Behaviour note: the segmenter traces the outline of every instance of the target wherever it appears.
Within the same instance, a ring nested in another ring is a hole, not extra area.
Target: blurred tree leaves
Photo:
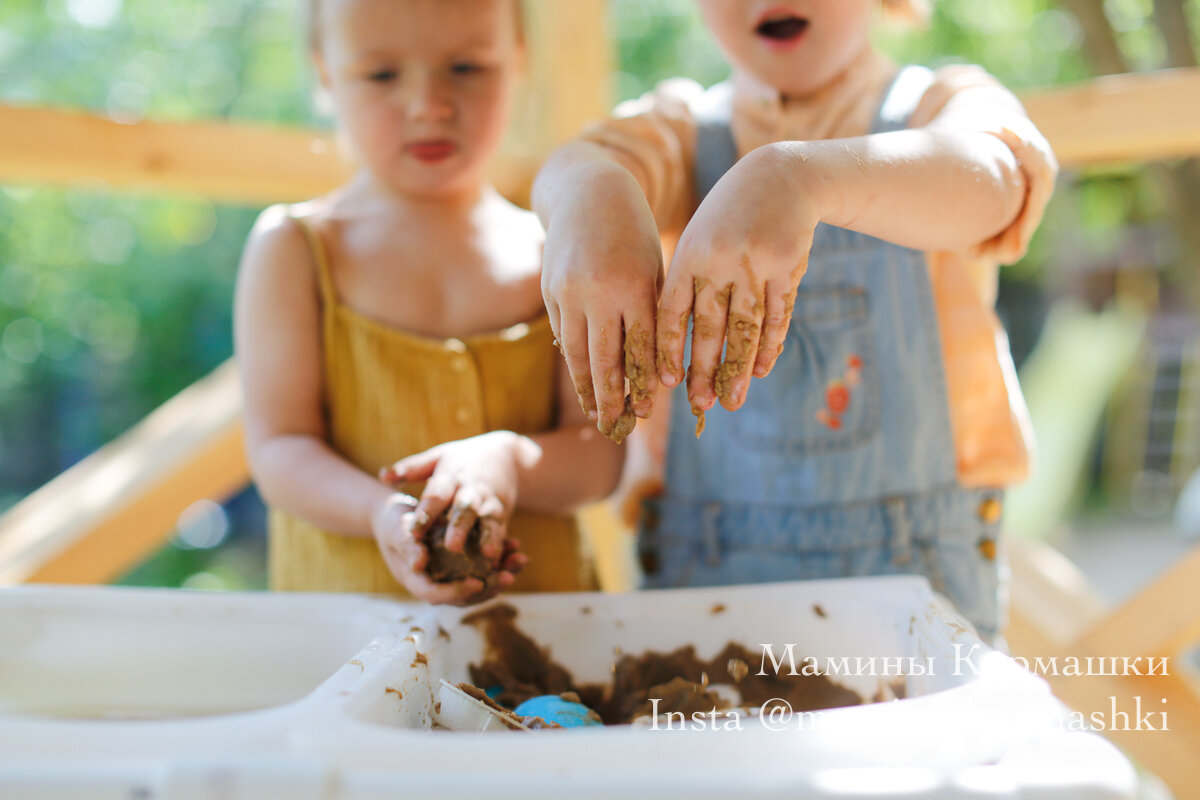
[[[24,394],[61,411],[35,438],[59,457],[30,470],[28,459],[4,457],[0,482],[8,501],[43,482],[72,461],[125,429],[230,354],[230,296],[239,253],[255,210],[216,207],[206,199],[111,193],[103,186],[83,182],[70,190],[5,186],[0,189],[0,443],[7,457],[14,431],[23,428],[8,408]],[[236,118],[288,124],[312,124],[307,67],[296,38],[296,8],[292,0],[249,2],[237,0],[6,0],[0,7],[0,102],[89,109],[119,119],[179,119]],[[87,432],[78,430],[78,416],[95,417]]]
[[[257,209],[218,207],[205,198],[112,193],[105,186],[84,180],[69,189],[0,185],[0,510],[141,420],[146,414],[231,355],[231,297],[239,254]],[[307,63],[298,41],[298,4],[291,0],[5,0],[0,6],[0,103],[87,109],[119,120],[232,118],[282,124],[313,124]],[[168,548],[130,580],[178,585],[183,564],[207,564],[214,556],[198,550],[174,553]],[[240,523],[261,526],[261,510],[243,501]],[[245,585],[261,585],[261,580],[248,576]],[[261,556],[251,572],[262,573]]]

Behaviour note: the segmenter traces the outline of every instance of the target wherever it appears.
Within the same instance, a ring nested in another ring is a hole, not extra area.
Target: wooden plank
[[[1080,646],[1097,653],[1127,655],[1151,654],[1175,657],[1186,647],[1200,641],[1200,546],[1196,546],[1180,561],[1104,619],[1096,621],[1080,640]]]
[[[1181,797],[1200,783],[1200,762],[1193,757],[1200,749],[1200,693],[1194,672],[1177,657],[1180,649],[1200,635],[1200,547],[1109,616],[1084,576],[1068,559],[1040,542],[1014,540],[1008,543],[1012,575],[1009,643],[1012,653],[1035,663],[1038,658],[1064,665],[1067,659],[1142,657],[1139,669],[1149,670],[1147,658],[1171,657],[1166,675],[1045,675],[1057,697],[1090,720],[1090,713],[1102,712],[1107,719],[1115,697],[1118,710],[1130,712],[1137,697],[1141,697],[1143,713],[1154,712],[1153,724],[1159,725],[1158,711],[1168,712],[1170,734],[1141,730],[1105,730],[1104,735],[1165,781]]]
[[[124,123],[78,111],[0,106],[0,181],[57,184],[99,180],[113,187],[193,193],[232,203],[260,204],[313,197],[343,181],[351,169],[328,132],[221,122],[178,123],[143,121]],[[1200,68],[1103,77],[1086,83],[1025,93],[1022,100],[1064,164],[1075,165],[1120,160],[1141,161],[1200,155]],[[492,173],[502,193],[523,200],[538,163],[554,147],[609,109],[607,81],[611,66],[604,40],[593,29],[604,24],[603,0],[577,0],[569,5],[553,0],[536,0],[531,18],[531,64],[528,91],[519,102],[510,134]]]
[[[607,0],[526,0],[526,16],[528,25],[529,85],[525,100],[525,114],[513,128],[514,135],[510,140],[511,152],[519,152],[540,161],[554,148],[576,135],[586,123],[600,119],[608,114],[612,105],[609,81],[612,70],[611,43],[608,35]]]
[[[63,185],[100,181],[114,188],[192,193],[231,203],[253,205],[306,199],[328,191],[349,176],[351,168],[329,131],[290,129],[226,122],[122,122],[79,111],[0,106],[0,181]],[[585,123],[606,114],[610,106],[608,83],[611,66],[606,28],[606,0],[527,0],[529,65],[523,93],[516,101],[512,127],[491,173],[498,190],[520,202],[525,200],[538,165],[553,147],[575,134]]]
[[[624,525],[614,511],[610,500],[602,500],[583,507],[577,513],[578,521],[595,562],[595,567],[601,590],[610,593],[630,592],[636,589],[638,571],[635,558],[634,532]]]
[[[162,406],[131,430],[12,507],[0,520],[0,586],[25,582],[90,583],[110,580],[133,566],[164,541],[184,509],[200,497],[221,500],[246,485],[250,477],[242,445],[241,394],[235,366],[231,360]]]
[[[1194,684],[1182,675],[1147,677],[1088,676],[1046,676],[1055,695],[1071,708],[1082,713],[1088,723],[1093,712],[1101,712],[1106,726],[1121,725],[1103,732],[1104,737],[1124,750],[1144,768],[1161,778],[1180,799],[1195,797],[1195,788],[1200,785],[1200,761],[1195,757],[1200,751],[1200,697]],[[1162,722],[1157,712],[1166,711],[1168,731],[1135,730],[1137,715],[1132,713],[1139,696],[1143,715],[1154,712],[1148,721],[1157,728]],[[1069,654],[1081,657],[1103,655],[1073,650]],[[1125,719],[1113,714],[1114,702],[1116,710],[1128,714]],[[1122,729],[1127,718],[1129,730]]]
[[[1189,68],[1101,77],[1081,84],[1028,92],[1021,99],[1033,120],[1050,141],[1060,161],[1066,166],[1115,161],[1148,161],[1200,155],[1200,69]]]
[[[145,121],[124,123],[78,111],[43,108],[23,108],[0,105],[0,182],[93,186],[97,181],[113,189],[193,194],[232,204],[255,205],[303,200],[325,193],[346,180],[352,173],[351,163],[339,154],[337,142],[329,132],[312,129],[294,129],[223,122],[176,123]],[[501,155],[492,165],[491,176],[499,191],[508,196],[524,197],[540,162],[524,155]]]
[[[1013,654],[1032,658],[1052,652],[1073,642],[1105,616],[1105,605],[1078,567],[1055,549],[1039,541],[1009,537],[1006,546],[1010,572],[1010,624],[1005,634]]]
[[[352,170],[329,131],[293,129],[217,121],[179,123],[147,121],[121,122],[81,111],[0,106],[0,181],[62,185],[100,181],[111,187],[197,194],[225,202],[254,205],[307,199],[326,192],[347,178]],[[520,202],[527,199],[529,186],[542,158],[586,123],[608,112],[609,44],[605,36],[606,0],[529,0],[529,67],[522,95],[516,100],[513,125],[490,174],[500,192]]]
[[[0,106],[0,181],[60,184],[97,180],[119,189],[133,188],[197,194],[226,202],[256,204],[312,198],[336,185],[349,174],[349,167],[336,154],[336,145],[326,132],[265,127],[223,122],[178,123],[146,121],[124,123],[77,111]]]

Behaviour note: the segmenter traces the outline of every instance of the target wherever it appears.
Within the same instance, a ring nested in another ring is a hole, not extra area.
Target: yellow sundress
[[[373,476],[384,466],[438,444],[499,429],[532,435],[554,428],[557,412],[556,373],[559,358],[546,314],[498,332],[462,338],[438,339],[412,334],[368,318],[340,302],[333,285],[326,253],[318,234],[304,221],[296,218],[310,245],[317,274],[322,305],[322,348],[326,411],[332,446],[348,460]],[[292,591],[364,592],[408,595],[386,567],[373,538],[348,537],[327,531],[274,507],[269,510],[269,578],[271,589]],[[509,535],[518,539],[531,562],[517,577],[511,591],[532,592],[590,590],[596,588],[595,574],[574,516],[515,511],[510,520]]]

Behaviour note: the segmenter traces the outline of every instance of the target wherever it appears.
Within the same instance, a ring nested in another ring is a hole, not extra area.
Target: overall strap
[[[884,95],[871,126],[871,133],[879,133],[903,130],[908,127],[908,120],[926,92],[934,81],[934,72],[928,68],[918,65],[909,65],[899,70]]]
[[[732,110],[732,84],[725,82],[714,86],[707,91],[694,112],[696,120],[695,185],[697,200],[701,202],[724,174],[736,163],[738,156],[730,122]],[[911,115],[934,80],[933,70],[919,65],[910,65],[900,69],[884,94],[871,126],[870,133],[890,132],[905,129]]]
[[[732,85],[727,82],[712,86],[704,95],[698,108],[694,110],[696,121],[696,142],[694,172],[697,202],[702,201],[720,179],[738,160],[737,148],[733,137],[730,123],[732,108]]]
[[[337,298],[333,283],[326,252],[323,244],[318,233],[307,220],[296,216],[291,216],[290,218],[302,231],[308,243],[316,269],[318,282],[322,301],[326,308],[333,308],[337,303]]]

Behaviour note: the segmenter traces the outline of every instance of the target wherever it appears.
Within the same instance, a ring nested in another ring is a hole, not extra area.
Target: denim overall
[[[995,559],[1000,491],[965,489],[958,485],[936,314],[924,254],[852,231],[822,224],[816,228],[808,269],[800,285],[784,350],[769,377],[752,380],[743,407],[732,414],[715,405],[698,440],[687,400],[679,394],[672,400],[664,495],[647,503],[639,529],[639,547],[647,588],[660,588],[911,573],[924,575],[989,639],[998,631],[998,566]],[[710,89],[697,113],[696,185],[701,200],[737,159],[729,122],[729,87],[722,85]],[[871,132],[901,130],[933,77],[925,67],[904,68],[885,94]]]

